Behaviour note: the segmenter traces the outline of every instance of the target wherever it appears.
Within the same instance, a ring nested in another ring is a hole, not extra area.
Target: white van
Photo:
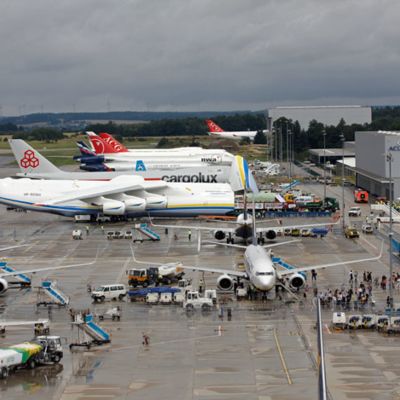
[[[91,295],[94,301],[102,302],[106,300],[123,300],[127,293],[125,285],[121,284],[112,284],[110,285],[103,285],[91,292]]]

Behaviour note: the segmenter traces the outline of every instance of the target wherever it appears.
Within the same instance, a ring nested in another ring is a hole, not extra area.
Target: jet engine
[[[272,230],[268,230],[266,233],[266,238],[270,240],[271,240],[275,239],[277,235],[276,236],[276,231]]]
[[[108,199],[102,204],[103,208],[103,211],[104,215],[124,215],[126,207],[124,202],[119,201],[115,200]]]
[[[115,196],[113,196],[112,200],[122,202],[125,204],[125,210],[126,212],[133,211],[144,211],[146,207],[146,201],[142,198],[124,194],[126,193],[122,193]]]
[[[167,197],[161,195],[153,194],[148,194],[145,196],[146,204],[146,209],[162,208],[166,208],[167,206]]]
[[[220,240],[226,239],[225,238],[226,236],[225,232],[221,231],[216,231],[215,234],[215,239]]]
[[[80,161],[81,164],[101,164],[105,162],[104,156],[74,156],[73,159],[77,161]]]
[[[223,275],[222,275],[218,278],[217,283],[218,289],[222,290],[227,291],[231,290],[233,288],[234,282],[232,278],[229,275],[225,274]]]
[[[1,279],[0,277],[0,294],[2,294],[7,291],[8,287],[8,283],[5,279]]]
[[[297,274],[293,274],[289,279],[289,284],[291,288],[296,289],[301,289],[305,284],[305,278],[302,274],[298,273]]]
[[[145,200],[138,197],[131,196],[127,196],[124,200],[126,211],[141,211],[145,210],[146,206],[146,202]]]

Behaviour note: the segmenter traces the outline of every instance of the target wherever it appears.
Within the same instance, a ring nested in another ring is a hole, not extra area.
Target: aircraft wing
[[[259,233],[267,232],[271,230],[280,231],[284,230],[285,229],[294,229],[298,228],[299,229],[306,228],[319,227],[326,226],[330,226],[338,224],[340,221],[338,220],[337,222],[319,223],[313,224],[293,225],[289,226],[285,226],[263,227],[256,227],[256,232]]]
[[[0,249],[0,252],[3,251],[11,250],[12,249],[21,247],[30,246],[30,244],[24,244],[22,245],[16,245],[3,248]]]
[[[179,268],[181,268],[195,271],[199,271],[215,273],[232,275],[233,276],[247,278],[247,274],[246,272],[229,270],[217,268],[207,267],[189,266],[181,264],[179,264]],[[133,259],[136,263],[140,263],[142,264],[144,263],[148,265],[151,264],[157,265],[158,263],[155,263],[151,261],[146,262],[137,260],[134,255],[134,251],[131,245],[131,251]],[[160,265],[164,265],[166,264],[158,264]]]
[[[49,320],[47,319],[40,319],[38,320],[28,320],[24,321],[20,320],[0,320],[0,327],[5,328],[3,327],[12,326],[21,326],[28,325],[41,324],[39,323],[45,324],[49,323]]]
[[[235,221],[236,227],[236,228],[229,228],[218,226],[207,226],[185,225],[166,225],[154,224],[150,219],[150,225],[154,227],[167,228],[172,229],[176,228],[180,229],[197,230],[213,232],[216,231],[222,231],[226,233],[230,233],[233,234],[238,226],[237,225]]]
[[[143,178],[139,176],[135,176],[121,175],[111,180],[87,189],[77,189],[73,191],[65,193],[62,195],[50,200],[46,201],[46,204],[57,204],[75,200],[86,200],[97,197],[120,193],[126,193],[132,191],[141,189],[145,190],[165,187],[166,183],[163,181],[159,181],[145,182]]]
[[[205,267],[198,266],[194,266],[180,265],[180,268],[196,271],[208,272],[212,273],[225,274],[237,277],[246,278],[248,277],[247,273],[242,271],[236,271],[219,268]]]
[[[22,274],[37,273],[43,272],[46,271],[52,271],[61,269],[65,269],[93,265],[96,261],[95,259],[94,261],[87,263],[75,264],[63,266],[49,267],[37,269],[20,270],[11,272],[1,273],[0,274],[0,278],[10,276],[14,276]]]
[[[375,257],[353,260],[339,262],[326,264],[323,264],[312,266],[303,267],[295,268],[288,270],[277,271],[279,277],[283,277],[284,276],[289,275],[300,272],[305,272],[313,270],[332,267],[345,265],[350,264],[360,263],[379,260],[382,256],[383,250],[383,242],[382,240],[381,250],[379,255]]]

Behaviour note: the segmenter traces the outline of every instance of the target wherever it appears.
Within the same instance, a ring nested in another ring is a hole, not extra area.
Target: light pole
[[[343,232],[345,229],[345,206],[344,187],[344,180],[345,182],[344,173],[344,150],[345,138],[343,132],[340,137],[340,139],[342,143],[342,226]]]
[[[389,166],[389,224],[389,281],[388,279],[389,285],[390,315],[392,314],[393,304],[393,284],[392,279],[393,271],[392,248],[393,226],[392,213],[393,201],[392,178],[392,164],[393,158],[392,153],[386,153],[386,160]]]
[[[293,133],[290,129],[289,131],[289,178],[291,181],[292,175],[292,169],[293,151],[293,144],[292,137]]]
[[[324,193],[323,200],[325,203],[326,195],[326,131],[327,130],[323,129],[323,170],[324,188]]]

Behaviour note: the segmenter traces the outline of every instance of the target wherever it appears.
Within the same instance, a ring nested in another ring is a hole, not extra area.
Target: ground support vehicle
[[[160,304],[165,304],[163,305],[172,304],[173,300],[173,294],[168,292],[164,293],[163,292],[160,296],[160,301],[159,299]]]
[[[71,350],[75,347],[85,347],[89,349],[94,345],[102,345],[111,342],[111,338],[110,334],[106,331],[94,321],[92,314],[86,312],[78,311],[70,313],[72,318],[73,318],[72,325],[78,328],[78,341],[70,344],[69,346]]]
[[[181,279],[184,274],[184,271],[176,272],[175,274],[163,275],[158,267],[150,267],[146,269],[131,269],[127,271],[128,277],[128,282],[129,286],[137,287],[138,286],[146,287],[152,285],[168,285],[172,283],[177,283]]]
[[[23,343],[0,349],[0,378],[6,378],[9,374],[11,372],[21,368],[26,368],[33,369],[40,365],[51,363],[59,363],[63,356],[63,351],[60,337],[56,336],[38,336],[33,341]]]
[[[365,329],[374,329],[376,328],[377,320],[377,316],[372,314],[367,314],[362,316],[362,328]]]
[[[372,234],[373,232],[373,228],[371,224],[369,223],[367,223],[362,225],[362,232],[366,234]]]
[[[158,304],[160,296],[159,293],[148,293],[146,296],[146,303],[149,304]]]
[[[45,280],[47,281],[41,281],[41,285],[38,289],[37,300],[36,307],[46,306],[44,307],[56,305],[60,307],[65,307],[69,305],[70,300],[68,296],[59,288],[56,281]]]
[[[354,201],[357,203],[368,203],[369,195],[367,191],[360,189],[356,189],[354,192]]]
[[[201,297],[198,291],[190,291],[186,293],[185,299],[183,303],[183,307],[187,310],[190,311],[196,309],[200,309],[206,311],[210,310],[213,306],[213,301],[211,298],[207,297]]]
[[[378,314],[377,319],[376,327],[378,331],[383,331],[386,326],[388,325],[389,321],[389,317],[386,315],[379,315]]]
[[[91,292],[92,299],[96,302],[103,302],[107,300],[118,300],[122,301],[127,293],[125,285],[121,284],[112,284],[110,285],[103,285],[96,289]]]
[[[101,321],[102,321],[105,319],[117,320],[120,321],[121,315],[121,308],[118,306],[108,309],[105,313],[99,314],[97,314],[98,319]]]
[[[346,315],[344,312],[334,312],[332,318],[332,328],[336,330],[343,330],[347,328],[347,324]]]
[[[73,230],[72,233],[72,238],[75,240],[81,240],[83,239],[83,235],[81,230],[77,229],[79,230]]]
[[[347,227],[345,230],[345,237],[348,238],[359,238],[359,233],[357,229],[353,227]]]
[[[362,316],[360,315],[350,315],[348,319],[348,321],[347,325],[348,329],[360,329],[362,326]]]
[[[165,293],[169,293],[173,295],[181,293],[181,289],[174,287],[158,286],[160,287],[152,287],[148,288],[128,290],[128,295],[131,302],[145,301],[149,304],[156,304],[159,302],[160,296]]]
[[[357,217],[361,216],[361,211],[360,207],[351,207],[348,212],[348,216],[351,217]]]

